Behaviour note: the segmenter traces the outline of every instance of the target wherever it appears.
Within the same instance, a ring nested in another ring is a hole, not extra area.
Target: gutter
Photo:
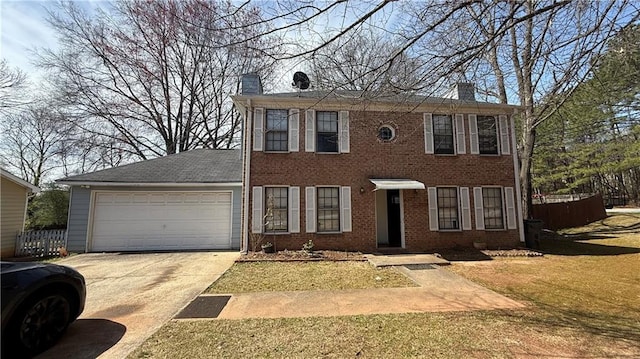
[[[522,199],[520,178],[519,177],[520,173],[519,168],[518,149],[516,136],[515,131],[515,121],[514,116],[518,113],[516,109],[510,119],[511,133],[511,138],[513,145],[513,163],[515,183],[517,213],[519,233],[521,243],[525,243],[524,224],[522,216]]]
[[[230,182],[208,183],[204,183],[200,182],[196,183],[174,183],[160,182],[156,183],[150,182],[145,183],[135,182],[110,182],[88,181],[63,181],[55,181],[59,184],[73,186],[88,186],[86,187],[95,186],[118,187],[220,187],[241,186],[243,182]]]
[[[242,228],[242,238],[241,253],[246,254],[248,253],[249,245],[249,227],[248,223],[249,209],[249,201],[248,190],[250,182],[251,148],[249,138],[252,131],[252,122],[251,99],[247,99],[246,107],[243,106],[245,114],[244,119],[243,134],[244,156],[243,165],[244,163],[244,176],[242,186],[242,192],[244,204],[243,205]]]

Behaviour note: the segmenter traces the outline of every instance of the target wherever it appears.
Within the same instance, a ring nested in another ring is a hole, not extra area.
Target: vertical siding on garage
[[[232,249],[240,249],[241,225],[241,186],[227,187],[153,187],[100,187],[92,186],[88,189],[73,185],[71,195],[71,203],[69,212],[68,231],[68,250],[74,252],[87,252],[86,246],[89,222],[91,195],[92,191],[200,191],[232,191],[232,232],[231,237]]]
[[[72,186],[70,196],[70,204],[67,228],[67,250],[73,252],[87,252],[86,243],[88,227],[88,221],[90,210],[91,189],[85,188],[78,186]]]

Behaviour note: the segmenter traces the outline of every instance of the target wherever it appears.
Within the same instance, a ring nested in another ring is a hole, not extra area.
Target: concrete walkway
[[[408,269],[404,267],[400,269],[421,287],[323,291],[267,292],[234,294],[217,318],[221,319],[266,318],[357,315],[455,311],[523,308],[524,305],[465,279],[451,272],[436,266],[423,265],[420,269]]]

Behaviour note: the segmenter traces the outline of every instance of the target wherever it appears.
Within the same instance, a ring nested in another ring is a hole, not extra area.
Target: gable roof
[[[76,185],[136,185],[144,184],[169,185],[178,184],[182,185],[189,184],[197,185],[206,184],[240,184],[242,179],[242,163],[240,150],[224,150],[196,149],[162,157],[89,173],[72,176],[57,180],[59,184]]]
[[[329,91],[311,90],[311,91],[259,94],[240,94],[231,96],[234,103],[242,112],[246,110],[249,98],[253,106],[265,106],[276,103],[284,107],[303,106],[311,108],[320,104],[324,106],[334,104],[343,108],[357,106],[372,111],[380,110],[389,111],[414,111],[418,112],[429,111],[435,108],[448,109],[452,106],[461,109],[466,108],[467,110],[482,109],[489,111],[497,110],[507,113],[512,113],[520,108],[519,106],[470,100],[463,100],[454,98],[426,96],[413,93],[403,93],[339,90]]]
[[[40,192],[40,188],[14,175],[7,171],[3,168],[0,168],[0,176],[5,178],[21,186],[26,188],[31,192],[36,193]]]

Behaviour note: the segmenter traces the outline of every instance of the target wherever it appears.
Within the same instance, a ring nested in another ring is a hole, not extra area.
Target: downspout
[[[511,138],[513,149],[513,163],[515,183],[516,198],[518,227],[519,229],[520,242],[523,243],[525,242],[524,226],[522,215],[522,203],[521,186],[519,174],[519,170],[518,149],[516,136],[515,131],[515,121],[514,117],[519,112],[515,109],[510,121],[511,131]]]
[[[244,176],[242,188],[244,205],[243,203],[243,220],[242,227],[243,227],[241,252],[247,255],[249,246],[249,227],[248,223],[249,209],[249,202],[248,189],[249,187],[250,173],[251,151],[249,137],[252,132],[252,120],[251,99],[247,99],[247,104],[245,110],[245,124],[243,127],[244,165]]]

